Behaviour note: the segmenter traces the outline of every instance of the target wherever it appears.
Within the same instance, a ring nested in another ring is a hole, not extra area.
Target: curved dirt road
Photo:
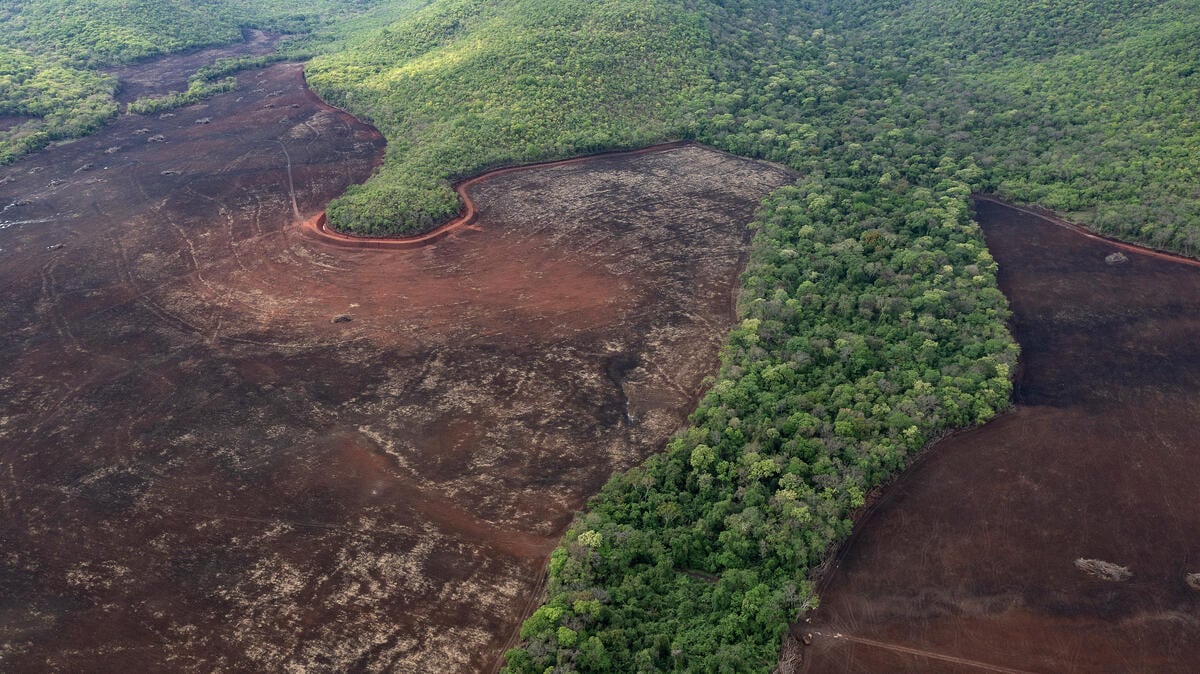
[[[507,173],[470,186],[480,225],[432,245],[386,253],[322,245],[295,228],[295,212],[315,213],[350,183],[366,179],[383,151],[376,131],[317,101],[304,86],[300,66],[282,64],[239,75],[238,90],[159,118],[125,116],[101,133],[0,168],[0,580],[0,658],[6,671],[479,671],[493,665],[542,579],[544,560],[574,512],[610,475],[655,451],[691,410],[725,338],[748,234],[744,227],[761,197],[789,178],[779,169],[690,146]]]
[[[352,235],[327,227],[327,217],[324,211],[308,218],[301,218],[297,212],[297,221],[302,231],[313,239],[330,245],[352,248],[369,248],[387,250],[411,249],[437,242],[458,231],[473,226],[478,218],[478,210],[471,194],[471,188],[483,182],[516,172],[570,165],[594,161],[604,156],[632,158],[644,154],[664,151],[690,145],[686,142],[670,142],[636,150],[607,152],[572,158],[494,169],[455,184],[454,189],[462,204],[461,212],[451,220],[425,233],[409,236],[367,237]]]

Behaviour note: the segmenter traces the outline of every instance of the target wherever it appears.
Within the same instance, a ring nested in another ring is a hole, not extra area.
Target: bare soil
[[[0,114],[0,132],[8,131],[34,119],[33,117],[17,115],[6,115]]]
[[[329,245],[352,248],[394,249],[411,249],[435,243],[463,229],[473,227],[480,215],[472,196],[473,187],[481,182],[490,181],[509,173],[524,172],[536,167],[542,169],[582,163],[594,163],[603,155],[617,155],[628,158],[689,145],[689,141],[676,141],[631,151],[615,151],[568,159],[548,161],[530,165],[515,166],[496,169],[454,184],[454,189],[462,204],[458,215],[450,220],[423,233],[403,236],[362,236],[337,230],[329,226],[325,211],[297,223],[304,234]]]
[[[118,78],[120,86],[116,99],[124,105],[142,97],[163,95],[173,91],[187,91],[189,84],[188,79],[200,68],[211,65],[219,59],[237,57],[266,55],[273,52],[285,36],[252,29],[243,30],[243,41],[221,47],[198,50],[161,57],[112,70],[110,73]]]
[[[976,208],[1015,314],[1011,326],[1024,351],[1015,389],[1016,408],[985,426],[940,442],[889,488],[839,556],[822,589],[820,608],[793,633],[814,635],[804,654],[803,672],[909,672],[1192,672],[1200,660],[1200,597],[1185,581],[1200,559],[1200,451],[1194,426],[1200,415],[1200,270],[1193,264],[1085,234],[1030,212],[981,200]],[[1077,569],[1075,560],[1103,560],[1132,574],[1122,582],[1101,579]],[[1119,249],[1129,260],[1109,265],[1104,259]]]
[[[537,598],[548,553],[576,510],[612,474],[655,452],[693,407],[732,321],[731,304],[748,241],[745,226],[762,196],[789,178],[781,169],[692,146],[503,174],[471,186],[479,217],[471,227],[416,250],[344,249],[312,240],[294,222],[314,216],[349,184],[367,178],[384,146],[376,131],[321,103],[304,88],[300,66],[284,64],[239,75],[239,88],[166,118],[126,116],[96,136],[56,147],[0,170],[0,259],[0,669],[7,671],[478,671],[490,668]],[[169,59],[156,80],[185,77],[192,64]]]

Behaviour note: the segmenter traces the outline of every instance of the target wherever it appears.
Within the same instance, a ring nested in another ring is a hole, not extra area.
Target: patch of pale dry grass
[[[1114,582],[1123,582],[1128,580],[1133,576],[1129,568],[1098,559],[1088,559],[1080,558],[1075,560],[1075,566],[1085,573],[1099,579]]]

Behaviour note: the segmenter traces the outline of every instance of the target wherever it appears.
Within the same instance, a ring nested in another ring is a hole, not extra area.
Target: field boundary
[[[452,220],[428,232],[412,236],[382,237],[363,237],[336,231],[328,226],[327,212],[323,211],[299,223],[302,233],[309,238],[337,247],[362,249],[414,249],[437,242],[460,230],[468,228],[476,222],[478,213],[475,203],[468,193],[470,187],[499,176],[523,170],[571,165],[605,157],[630,157],[675,149],[697,144],[692,141],[672,141],[634,150],[616,150],[589,154],[571,158],[510,166],[494,169],[455,183],[453,187],[464,205],[459,214]]]
[[[1053,224],[1076,232],[1090,239],[1102,241],[1121,250],[1200,268],[1200,260],[1180,254],[1124,241],[1095,231],[1082,224],[1064,218],[1055,211],[1034,205],[1021,205],[993,195],[980,193],[972,195],[973,199],[1002,205],[1045,220]]]

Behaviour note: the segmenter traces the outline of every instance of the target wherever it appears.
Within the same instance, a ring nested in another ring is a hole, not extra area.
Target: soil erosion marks
[[[890,487],[840,555],[822,590],[820,609],[794,633],[811,635],[803,671],[875,671],[1190,672],[1200,660],[1200,596],[1187,582],[1200,565],[1200,460],[1194,423],[1200,416],[1200,270],[1194,265],[1083,234],[1022,210],[980,199],[977,212],[1015,314],[1011,326],[1024,351],[1015,389],[1017,407],[993,422],[940,443]]]
[[[654,452],[690,411],[731,324],[731,298],[749,239],[744,226],[762,196],[789,179],[783,170],[693,146],[507,173],[470,187],[479,212],[475,227],[416,250],[341,249],[318,244],[295,228],[293,210],[313,215],[350,183],[366,179],[383,150],[375,130],[320,103],[304,88],[300,66],[283,64],[240,75],[237,90],[162,117],[124,117],[95,136],[53,148],[0,170],[0,627],[0,660],[5,671],[478,671],[492,665],[541,580],[545,558],[573,513],[612,474]],[[187,77],[183,72],[147,73],[146,81]]]

